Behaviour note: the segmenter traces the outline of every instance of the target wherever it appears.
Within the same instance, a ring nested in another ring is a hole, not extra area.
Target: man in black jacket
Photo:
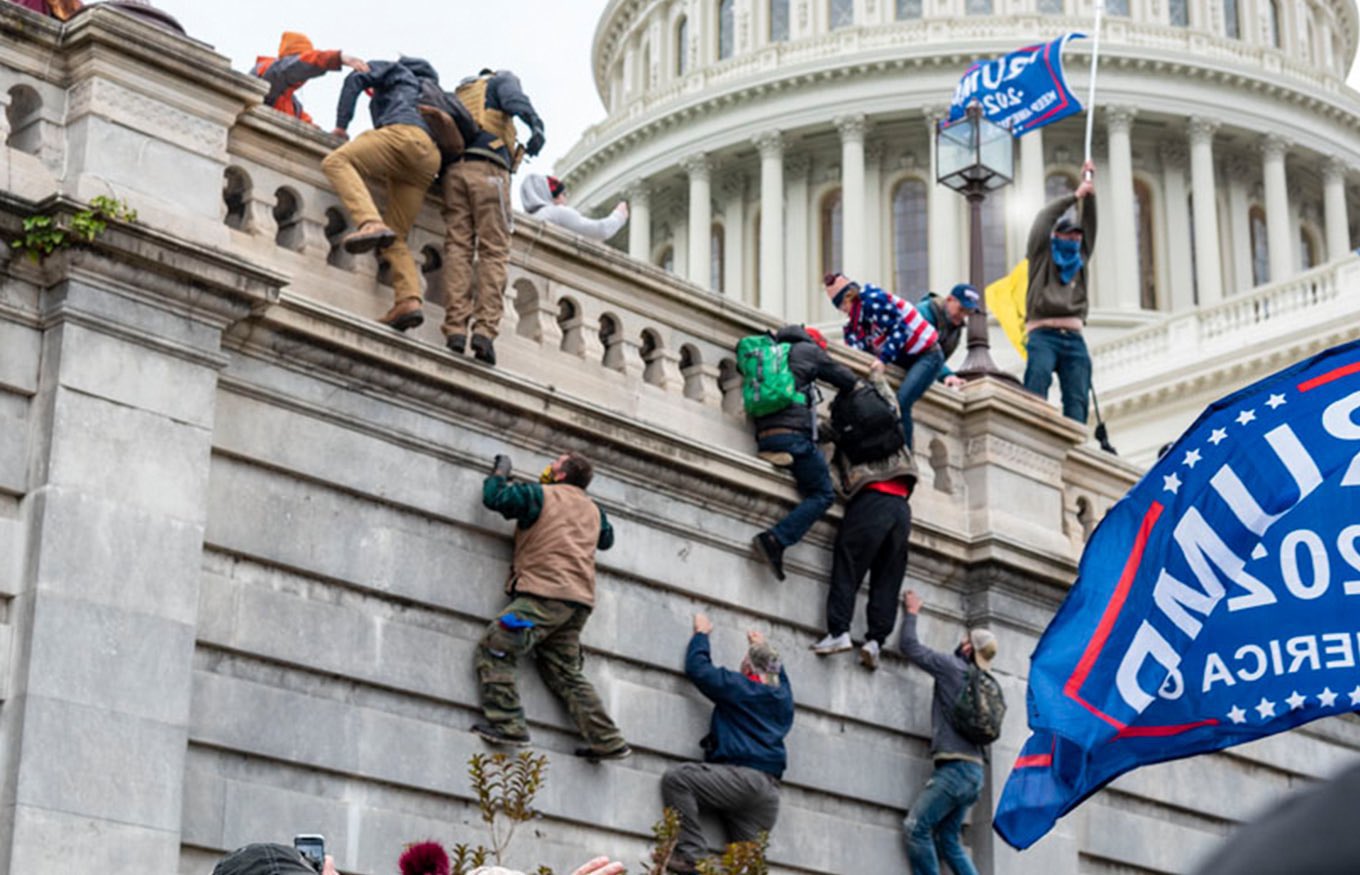
[[[796,404],[755,420],[755,429],[759,453],[781,455],[780,463],[789,466],[803,500],[775,526],[756,535],[753,542],[757,557],[768,563],[780,581],[785,579],[782,562],[784,549],[797,543],[834,502],[834,492],[827,463],[816,442],[816,415],[814,384],[818,379],[826,380],[841,392],[855,388],[855,374],[848,367],[833,362],[826,350],[826,342],[819,332],[799,325],[789,325],[779,330],[774,337],[776,343],[790,343],[789,366],[795,378],[796,389],[807,398],[807,405]]]
[[[681,829],[676,848],[667,866],[668,873],[695,873],[695,864],[707,848],[699,818],[701,808],[720,817],[731,842],[751,841],[772,830],[778,816],[780,779],[786,766],[785,738],[792,727],[795,709],[792,691],[777,653],[757,630],[747,632],[749,648],[738,672],[713,666],[710,653],[711,621],[703,613],[696,614],[685,663],[685,674],[714,705],[709,734],[701,742],[705,755],[703,763],[688,763],[669,768],[661,780],[664,803],[680,815]]]

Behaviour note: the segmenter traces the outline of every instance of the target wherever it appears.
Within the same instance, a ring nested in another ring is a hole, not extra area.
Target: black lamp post
[[[978,102],[969,103],[964,118],[937,126],[937,182],[965,195],[970,207],[970,281],[981,293],[984,289],[981,206],[988,193],[1010,183],[1014,174],[1014,146],[1011,131],[986,119]],[[1014,376],[998,369],[990,354],[985,298],[982,294],[981,307],[969,315],[967,353],[958,375],[966,379],[991,376],[1016,382]]]

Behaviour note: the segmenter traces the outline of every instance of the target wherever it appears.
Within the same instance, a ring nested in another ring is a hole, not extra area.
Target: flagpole
[[[1084,160],[1090,161],[1092,156],[1092,147],[1095,100],[1099,53],[1102,20],[1104,9],[1104,0],[1095,0],[1095,31],[1090,70],[1088,98],[1086,109],[1086,118]]]

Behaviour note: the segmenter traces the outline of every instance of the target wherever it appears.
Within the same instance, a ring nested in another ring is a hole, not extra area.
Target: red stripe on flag
[[[1052,754],[1039,754],[1019,757],[1015,762],[1013,768],[1017,769],[1041,767],[1050,767],[1052,764]]]
[[[1299,392],[1306,392],[1350,375],[1360,372],[1360,362],[1354,362],[1299,384],[1298,388]]]
[[[1144,550],[1151,533],[1163,509],[1163,505],[1154,500],[1146,512],[1116,589],[1087,648],[1073,673],[1064,686],[1064,693],[1084,705],[1109,722],[1113,720],[1082,701],[1079,692],[1090,673],[1115,624],[1139,568]]]
[[[1206,719],[1189,724],[1158,726],[1129,726],[1120,730],[1117,737],[1164,737],[1176,735],[1198,728],[1218,725],[1220,721],[1216,719]]]

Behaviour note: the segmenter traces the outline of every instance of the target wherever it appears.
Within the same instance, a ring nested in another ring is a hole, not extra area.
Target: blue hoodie
[[[715,703],[709,733],[701,742],[707,763],[746,766],[781,778],[787,761],[784,739],[792,728],[794,716],[794,699],[786,674],[781,668],[779,686],[775,687],[754,681],[740,673],[714,666],[711,661],[709,635],[696,632],[690,641],[684,671],[705,696]]]

